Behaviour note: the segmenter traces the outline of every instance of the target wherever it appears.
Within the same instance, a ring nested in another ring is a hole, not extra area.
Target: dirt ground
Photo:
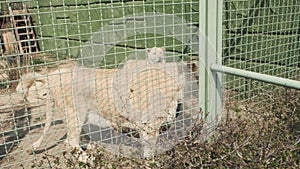
[[[63,151],[67,150],[67,147],[62,141],[65,135],[66,131],[64,124],[62,121],[62,115],[56,112],[53,119],[57,119],[57,124],[53,124],[50,130],[42,144],[39,151],[32,153],[32,149],[31,146],[33,142],[37,140],[42,133],[43,129],[41,126],[45,118],[45,113],[44,109],[45,105],[40,107],[34,108],[27,110],[21,110],[13,112],[14,113],[1,114],[1,124],[6,124],[1,126],[1,132],[2,136],[1,138],[0,153],[1,159],[0,164],[1,168],[10,168],[14,166],[13,168],[32,168],[33,162],[35,161],[39,161],[39,159],[44,157],[45,153],[49,155],[57,155],[62,154]],[[50,166],[44,166],[47,168]]]
[[[23,108],[25,107],[22,102],[14,103],[9,96],[15,93],[16,83],[8,88],[3,87],[0,90],[0,106],[3,106],[6,102],[16,107],[17,103],[21,105],[22,109],[14,108],[14,110],[0,111],[0,168],[33,168],[34,164],[39,162],[39,159],[45,158],[45,154],[49,155],[62,156],[62,152],[68,150],[68,146],[65,146],[63,141],[65,138],[66,131],[63,121],[63,114],[58,111],[54,114],[53,118],[56,124],[52,123],[51,129],[46,136],[39,150],[33,153],[31,147],[32,143],[36,141],[43,132],[43,127],[45,119],[45,106],[40,103],[42,106],[30,108]],[[70,63],[61,65],[58,67],[67,68],[72,67],[73,62],[68,62]],[[39,164],[40,167],[45,168],[52,168],[47,164],[43,165]],[[45,73],[47,69],[40,69],[40,73]],[[49,69],[55,69],[59,66],[52,66],[55,67]],[[22,101],[19,97],[18,99]]]

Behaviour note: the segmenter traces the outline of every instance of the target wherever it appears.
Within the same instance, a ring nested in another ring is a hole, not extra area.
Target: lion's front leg
[[[74,107],[69,107],[65,110],[66,114],[66,121],[68,133],[68,139],[66,140],[69,145],[75,150],[77,155],[76,155],[79,161],[86,163],[89,161],[89,156],[84,152],[80,146],[80,135],[82,127],[82,124],[78,118],[76,113],[74,109]]]
[[[73,107],[69,107],[65,109],[66,119],[67,133],[68,137],[67,142],[72,148],[78,148],[80,147],[79,143],[80,141],[80,137],[81,127],[78,120],[79,120]]]
[[[32,144],[33,149],[37,149],[41,144],[44,139],[45,136],[48,132],[50,128],[54,109],[54,100],[53,102],[52,98],[48,98],[46,102],[46,116],[45,125],[44,127],[42,136],[36,141]]]

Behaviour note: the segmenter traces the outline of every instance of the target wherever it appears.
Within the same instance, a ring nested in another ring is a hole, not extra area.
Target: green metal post
[[[199,23],[199,46],[199,98],[200,106],[202,110],[202,118],[205,119],[205,124],[203,132],[205,134],[208,136],[215,128],[220,120],[222,112],[222,92],[221,88],[222,84],[222,78],[220,73],[214,72],[210,70],[210,65],[213,64],[222,65],[222,8],[223,0],[200,0],[199,3],[200,9],[199,13],[200,17]]]

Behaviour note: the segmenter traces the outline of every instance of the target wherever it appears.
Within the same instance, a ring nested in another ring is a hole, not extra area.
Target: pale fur
[[[26,74],[22,76],[21,80],[16,88],[16,91],[24,93],[25,98],[28,102],[32,103],[40,101],[42,102],[46,102],[46,116],[45,125],[43,133],[39,139],[32,145],[34,149],[38,148],[42,142],[50,127],[53,113],[55,106],[65,112],[66,118],[70,119],[70,114],[75,120],[75,116],[71,109],[68,109],[72,107],[72,83],[71,81],[72,77],[71,70],[65,69],[61,69],[50,73],[47,75],[43,75],[36,73],[32,73]],[[68,135],[73,128],[71,128],[77,125],[74,122],[74,120],[65,120],[70,124],[66,124],[71,127],[68,133]],[[79,147],[79,144],[72,146],[75,147]],[[74,123],[75,125],[70,125]]]
[[[72,89],[72,85],[73,69],[59,69],[44,76],[36,73],[27,74],[22,77],[20,82],[16,88],[18,92],[23,92],[26,98],[30,103],[39,100],[44,101],[45,99],[47,108],[45,125],[44,130],[44,134],[32,145],[34,149],[38,148],[42,142],[50,127],[52,115],[54,108],[61,110],[65,113],[66,123],[68,130],[68,142],[71,147],[75,148],[79,148],[79,138],[82,126],[85,121],[80,121],[78,116],[75,111],[73,94]],[[114,105],[113,99],[111,99],[112,93],[112,78],[110,78],[115,72],[115,70],[109,69],[96,69],[96,85],[97,89],[95,93],[99,111],[101,117],[105,118],[111,124],[116,128],[124,126],[136,129],[139,132],[142,139],[151,145],[155,144],[159,133],[159,128],[166,120],[166,118],[158,117],[151,117],[150,124],[146,122],[139,122],[134,119],[129,119],[119,112],[117,110]],[[168,105],[176,109],[173,99],[176,98],[175,95],[178,91],[168,91]],[[98,123],[89,120],[87,111],[82,117],[91,123]],[[169,94],[173,93],[173,95]]]
[[[146,53],[148,58],[147,59],[148,63],[152,64],[162,62],[160,63],[164,63],[166,62],[165,57],[166,59],[165,52],[165,48],[159,47],[154,47],[152,48],[148,48],[146,49]]]
[[[43,100],[44,100],[48,97],[49,91],[47,88],[44,88],[45,85],[44,85],[47,79],[42,77],[44,76],[43,75],[36,73],[29,73],[22,76],[22,79],[16,88],[16,91],[21,92],[24,94],[26,100],[32,102],[30,103],[37,102]]]

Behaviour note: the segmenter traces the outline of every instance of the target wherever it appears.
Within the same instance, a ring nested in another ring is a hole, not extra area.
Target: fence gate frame
[[[222,90],[222,74],[228,74],[251,79],[294,89],[300,89],[300,81],[259,73],[236,68],[234,68],[222,65],[222,30],[223,26],[222,21],[224,0],[200,0],[199,3],[200,8],[205,10],[199,10],[199,97],[200,107],[202,110],[202,116],[205,120],[205,125],[204,132],[209,136],[217,126],[221,118],[222,112]]]

